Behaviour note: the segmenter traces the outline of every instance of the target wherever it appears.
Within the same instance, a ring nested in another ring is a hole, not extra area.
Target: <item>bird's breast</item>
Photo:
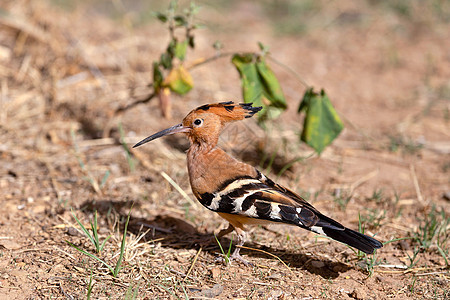
[[[252,166],[238,161],[227,154],[223,150],[216,148],[206,152],[197,151],[195,148],[188,151],[187,162],[191,187],[195,196],[200,200],[199,196],[206,193],[213,194],[219,192],[221,187],[228,181],[233,180],[234,178],[246,176],[251,177],[256,176],[256,170]]]

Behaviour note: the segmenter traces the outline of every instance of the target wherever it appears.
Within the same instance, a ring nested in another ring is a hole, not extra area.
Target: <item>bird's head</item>
[[[207,104],[199,107],[190,112],[183,120],[182,123],[166,129],[150,136],[133,146],[133,148],[137,147],[160,137],[177,133],[186,133],[191,143],[215,145],[222,130],[225,124],[242,119],[251,117],[256,113],[262,109],[262,107],[252,107],[252,103],[244,103],[236,104],[232,102],[221,102],[223,103]]]

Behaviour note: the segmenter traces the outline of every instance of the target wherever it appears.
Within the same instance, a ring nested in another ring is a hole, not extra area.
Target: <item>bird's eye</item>
[[[201,119],[195,119],[193,123],[196,127],[200,127],[203,123],[203,120]]]

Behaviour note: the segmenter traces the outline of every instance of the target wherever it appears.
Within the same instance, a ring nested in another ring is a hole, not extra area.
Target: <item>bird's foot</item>
[[[216,261],[219,261],[225,264],[226,265],[230,264],[234,261],[244,264],[246,266],[254,266],[254,264],[243,258],[239,253],[240,252],[234,252],[231,256],[223,255],[223,254],[216,258]]]
[[[240,252],[234,253],[230,256],[231,261],[232,260],[237,261],[245,265],[246,266],[254,266],[253,263],[250,262],[243,258],[239,253]]]

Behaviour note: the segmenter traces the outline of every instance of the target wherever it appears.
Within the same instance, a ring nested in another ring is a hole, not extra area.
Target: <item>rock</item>
[[[450,191],[448,191],[444,193],[443,196],[444,199],[450,201]]]
[[[67,230],[67,234],[71,236],[78,236],[79,234],[78,230],[73,227],[68,227]]]
[[[216,298],[218,296],[222,293],[224,288],[223,287],[221,284],[216,284],[211,288],[202,289],[202,291],[196,294],[196,298],[197,297]]]
[[[410,250],[410,246],[408,242],[405,240],[401,240],[400,239],[399,244],[402,250]]]
[[[220,275],[221,271],[220,273],[220,268],[216,267],[215,267],[211,269],[211,275],[213,279],[218,279]]]
[[[283,291],[279,290],[272,290],[269,295],[269,298],[267,299],[272,300],[285,298],[283,296]]]
[[[274,273],[267,277],[267,279],[272,279],[277,280],[281,278],[281,274],[277,273]]]
[[[325,266],[325,263],[321,261],[312,261],[311,264],[314,268],[321,268]]]
[[[349,296],[355,299],[367,299],[367,294],[363,288],[359,287],[360,288],[355,288],[350,294]]]

